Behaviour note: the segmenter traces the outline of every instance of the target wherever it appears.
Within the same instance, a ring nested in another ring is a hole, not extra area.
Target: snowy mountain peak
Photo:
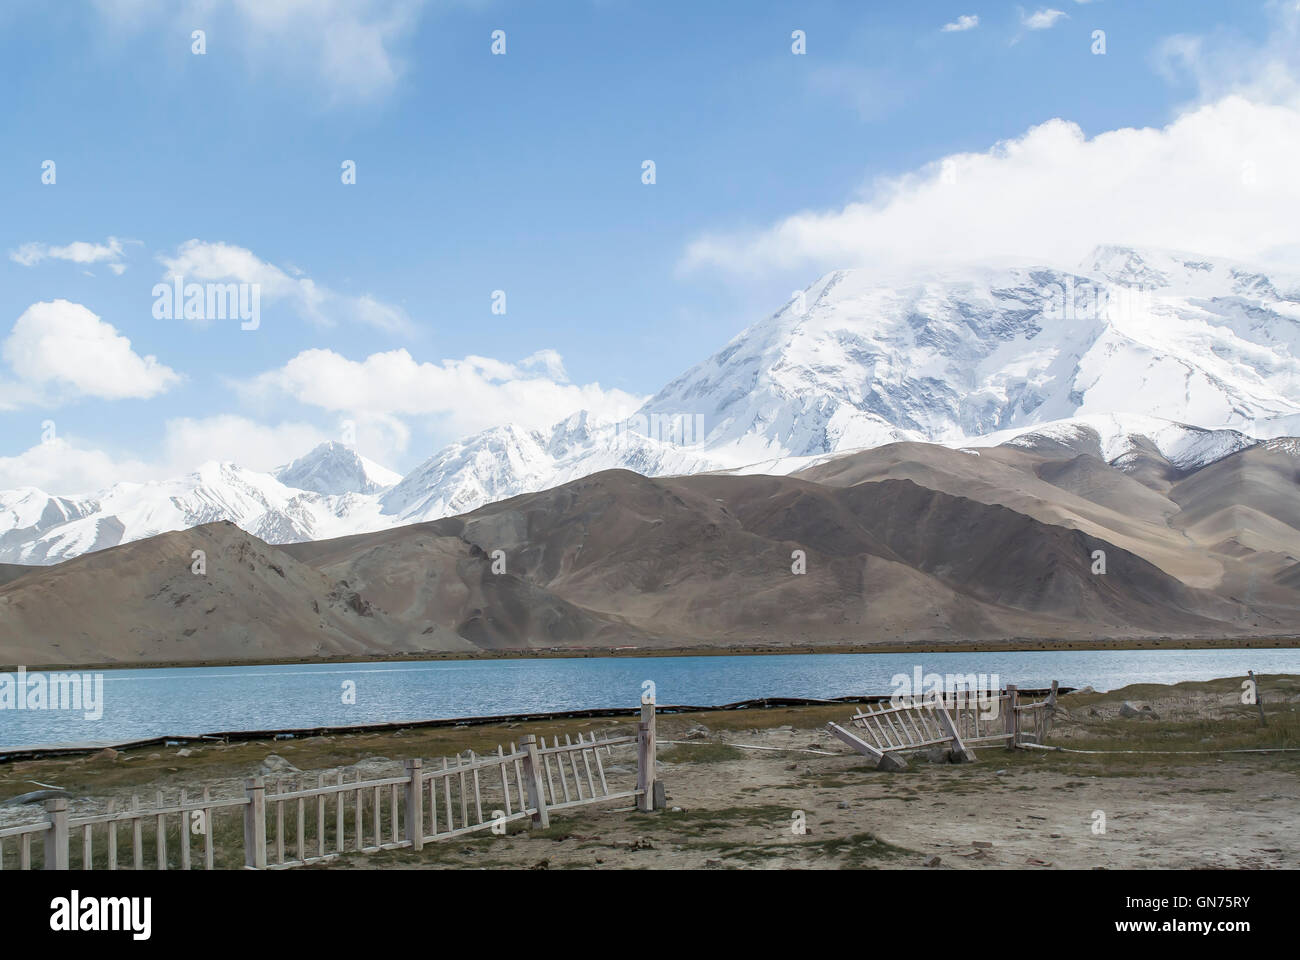
[[[400,475],[360,456],[347,445],[333,440],[319,445],[307,454],[274,471],[273,475],[286,486],[330,496],[338,496],[349,493],[372,494],[396,485],[402,479]]]
[[[42,563],[169,530],[225,518],[272,543],[330,537],[466,512],[488,503],[617,467],[653,476],[713,471],[786,473],[830,457],[897,441],[938,442],[965,449],[1005,442],[1090,453],[1121,469],[1138,469],[1153,450],[1179,469],[1193,469],[1266,439],[1300,434],[1300,278],[1239,263],[1176,252],[1105,245],[1070,271],[1034,264],[977,265],[886,277],[862,269],[830,272],[656,393],[629,420],[613,425],[579,410],[545,431],[505,423],[448,445],[401,478],[337,443],[326,443],[268,475],[215,462],[184,478],[158,483],[118,485],[93,497],[52,497],[33,489],[0,492],[0,561]]]
[[[785,456],[811,456],[900,440],[941,442],[1087,415],[1137,411],[1157,418],[1266,436],[1293,432],[1290,422],[1300,414],[1300,303],[1279,297],[1274,280],[1248,268],[1186,255],[1113,246],[1098,248],[1078,273],[1030,265],[952,269],[889,281],[863,270],[831,273],[653,396],[640,412],[704,416],[709,453],[733,463]],[[1159,296],[1140,296],[1158,286]]]

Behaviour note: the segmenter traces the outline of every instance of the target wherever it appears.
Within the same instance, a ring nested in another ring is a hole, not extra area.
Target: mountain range
[[[1118,467],[1103,460],[1099,434],[1087,430],[1030,435],[979,450],[904,441],[834,458],[788,475],[718,473],[656,478],[610,469],[542,491],[494,502],[470,513],[340,538],[271,546],[228,522],[207,523],[36,568],[0,585],[0,663],[103,665],[404,656],[443,652],[699,647],[762,649],[894,642],[1220,638],[1300,635],[1300,446],[1290,439],[1254,445],[1200,467],[1184,470],[1147,445]]]
[[[1038,266],[986,266],[894,278],[859,270],[828,274],[655,394],[625,423],[604,423],[580,411],[542,432],[507,423],[451,444],[401,478],[340,443],[327,443],[269,474],[210,461],[188,476],[162,482],[122,483],[92,495],[59,496],[32,487],[0,492],[0,563],[48,564],[121,543],[224,519],[270,543],[291,543],[369,531],[462,513],[505,497],[541,490],[606,469],[627,469],[649,477],[728,471],[787,474],[824,458],[904,440],[982,446],[1036,431],[1097,431],[1107,463],[1150,443],[1182,466],[1201,465],[1262,440],[1300,432],[1300,278],[1191,255],[1104,246],[1073,272]]]
[[[506,423],[449,445],[402,477],[332,442],[267,474],[217,462],[170,482],[120,483],[92,496],[57,496],[32,488],[0,492],[0,658],[21,662],[155,662],[548,647],[852,643],[886,639],[1287,635],[1300,632],[1300,398],[1300,280],[1271,271],[1183,254],[1105,246],[1072,271],[1012,263],[892,278],[861,270],[827,274],[651,397],[629,421],[607,424],[580,410],[544,432]],[[195,548],[210,558],[203,578],[189,572]]]

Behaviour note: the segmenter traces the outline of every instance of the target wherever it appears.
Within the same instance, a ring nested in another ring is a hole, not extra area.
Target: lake
[[[546,659],[102,670],[102,716],[92,720],[81,711],[0,709],[0,748],[78,742],[113,743],[166,735],[191,736],[214,732],[361,724],[531,712],[636,706],[644,680],[654,681],[659,704],[716,705],[748,699],[781,696],[823,698],[891,692],[893,675],[912,672],[997,675],[997,683],[1042,688],[1055,679],[1067,686],[1106,690],[1137,682],[1169,683],[1245,675],[1246,671],[1300,674],[1300,649],[1235,650],[1042,651],[991,653],[824,654]],[[345,702],[348,685],[354,685],[355,703]]]

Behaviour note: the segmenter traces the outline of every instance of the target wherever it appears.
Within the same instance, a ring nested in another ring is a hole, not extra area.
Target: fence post
[[[265,869],[267,861],[266,852],[265,791],[265,780],[259,776],[246,780],[246,793],[248,802],[244,807],[244,832],[245,866],[251,869]]]
[[[1006,748],[1015,749],[1019,744],[1019,719],[1017,714],[1018,698],[1018,690],[1017,685],[1008,683],[1006,687],[1007,699],[1006,733],[1011,735]]]
[[[45,808],[50,818],[50,827],[44,832],[44,870],[69,870],[67,798],[54,798],[45,801]]]
[[[405,760],[405,767],[409,782],[404,785],[405,795],[406,837],[416,851],[422,850],[424,837],[423,828],[424,823],[423,804],[422,759],[417,757]]]
[[[654,795],[655,790],[657,749],[656,740],[656,705],[652,698],[647,704],[643,698],[641,706],[641,717],[638,727],[638,774],[637,789],[641,792],[637,803],[638,811],[649,812],[655,810]]]
[[[524,751],[523,770],[529,805],[537,810],[532,816],[532,822],[543,828],[549,827],[550,823],[541,777],[541,766],[536,744],[536,735],[526,734],[520,739],[520,748]]]

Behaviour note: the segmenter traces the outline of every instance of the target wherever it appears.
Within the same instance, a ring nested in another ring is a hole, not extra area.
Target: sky
[[[0,489],[34,486],[57,495],[185,474],[214,459],[267,471],[332,438],[403,474],[453,440],[510,420],[538,430],[580,409],[616,419],[833,268],[903,271],[992,256],[1071,266],[1098,242],[1158,245],[1253,261],[1284,262],[1300,251],[1299,2],[1285,0],[1054,0],[1048,5],[983,2],[633,2],[622,0],[74,0],[55,4],[0,0]],[[258,304],[256,321],[169,309],[179,284],[238,285]]]

